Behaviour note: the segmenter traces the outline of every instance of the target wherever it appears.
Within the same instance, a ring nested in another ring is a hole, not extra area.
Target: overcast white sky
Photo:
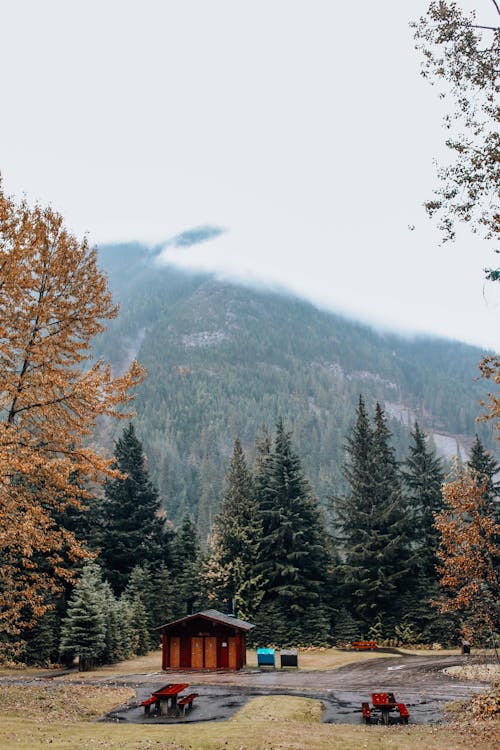
[[[436,91],[419,77],[419,63],[408,22],[426,11],[426,0],[342,3],[331,0],[41,0],[0,0],[0,165],[6,192],[51,204],[63,213],[70,228],[79,235],[87,232],[92,243],[128,240],[160,241],[186,229],[209,223],[229,230],[222,237],[189,250],[169,252],[172,263],[217,270],[235,277],[267,280],[287,286],[332,309],[396,330],[435,333],[499,349],[500,294],[494,286],[483,289],[483,267],[496,263],[490,247],[464,234],[456,244],[439,247],[440,236],[421,208],[436,183],[433,158],[444,154],[440,104]],[[487,0],[477,0],[474,4],[492,20]]]

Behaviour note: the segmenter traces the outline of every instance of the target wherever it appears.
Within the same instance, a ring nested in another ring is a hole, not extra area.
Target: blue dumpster
[[[257,648],[257,660],[259,668],[275,668],[275,649],[271,648]]]

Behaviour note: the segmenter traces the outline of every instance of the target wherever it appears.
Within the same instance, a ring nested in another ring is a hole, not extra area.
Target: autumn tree
[[[441,229],[445,240],[455,238],[456,222],[463,222],[474,232],[479,233],[489,240],[497,236],[500,229],[500,213],[498,209],[500,137],[498,126],[500,118],[498,65],[500,53],[500,5],[497,0],[483,0],[480,17],[475,11],[467,12],[455,2],[438,0],[430,2],[426,15],[414,24],[417,47],[422,53],[422,75],[432,83],[439,86],[441,97],[449,104],[443,122],[449,134],[446,143],[454,158],[438,170],[439,185],[433,198],[425,204],[429,215],[439,217]],[[487,279],[500,280],[500,269],[486,269]]]
[[[500,579],[498,566],[500,525],[495,522],[487,498],[488,479],[484,478],[480,481],[477,473],[469,469],[459,469],[454,480],[444,485],[443,494],[443,510],[436,515],[436,526],[441,536],[440,546],[437,553],[440,562],[438,569],[442,594],[435,603],[441,612],[454,612],[461,616],[466,628],[479,635],[490,634],[499,628]]]
[[[66,506],[80,507],[88,492],[82,486],[112,475],[110,464],[91,445],[88,438],[100,417],[121,417],[121,408],[130,401],[129,389],[142,381],[143,371],[135,361],[122,376],[114,376],[109,365],[102,361],[92,362],[91,341],[117,313],[103,273],[98,269],[96,250],[90,248],[86,239],[79,241],[64,227],[62,217],[50,207],[29,206],[26,200],[17,203],[5,194],[0,183],[0,613],[0,627],[6,632],[12,632],[37,620],[47,608],[49,599],[73,573],[67,570],[66,563],[88,555],[80,540],[56,520]]]

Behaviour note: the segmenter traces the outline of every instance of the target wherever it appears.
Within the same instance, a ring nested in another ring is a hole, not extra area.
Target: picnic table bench
[[[145,700],[141,704],[145,710],[146,715],[150,714],[151,705],[155,704],[156,711],[170,715],[175,715],[177,711],[177,699],[179,694],[184,690],[190,686],[186,683],[176,683],[174,684],[168,684],[153,692],[151,697]],[[166,704],[166,709],[163,711],[163,704]]]
[[[366,640],[362,641],[355,641],[351,642],[351,648],[357,650],[377,650],[378,646],[377,642],[372,640],[371,641]]]
[[[178,699],[177,704],[178,707],[182,708],[182,715],[185,716],[186,710],[191,709],[194,699],[198,697],[199,693],[192,693],[186,696],[182,696]]]
[[[388,726],[391,722],[391,711],[398,711],[399,715],[400,723],[407,724],[409,717],[409,713],[405,704],[397,701],[393,693],[380,692],[372,693],[372,709],[367,701],[362,703],[362,716],[367,724],[372,723],[372,711],[380,712],[382,723]]]

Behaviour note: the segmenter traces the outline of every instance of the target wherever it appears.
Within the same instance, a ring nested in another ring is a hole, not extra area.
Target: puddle
[[[320,701],[323,707],[322,723],[355,724],[364,724],[361,709],[361,702],[370,700],[370,696],[365,693],[324,691],[318,692],[283,690],[254,690],[247,688],[234,688],[234,692],[228,693],[227,689],[221,690],[214,686],[202,685],[193,685],[189,688],[198,693],[191,709],[187,711],[185,717],[168,717],[154,714],[146,715],[140,702],[151,695],[151,687],[138,689],[138,696],[133,705],[123,707],[110,713],[104,720],[144,724],[157,724],[186,723],[209,721],[220,721],[228,719],[252,698],[264,695],[290,695],[315,699]],[[405,695],[401,694],[397,697],[406,704],[410,714],[409,723],[423,724],[436,723],[442,719],[445,700],[427,696],[421,699],[414,695]],[[392,723],[399,723],[399,714],[394,711]],[[374,712],[372,723],[376,723],[378,713]]]

